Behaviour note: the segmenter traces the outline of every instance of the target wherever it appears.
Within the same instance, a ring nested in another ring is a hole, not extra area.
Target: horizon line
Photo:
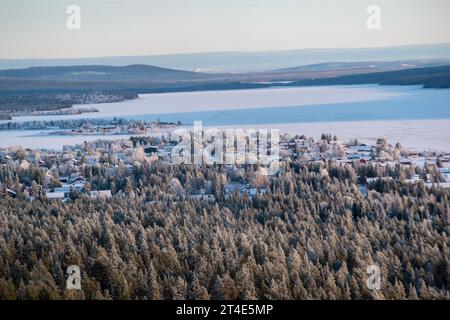
[[[48,58],[44,57],[36,57],[34,58],[30,57],[14,58],[8,57],[6,58],[0,57],[0,61],[27,60],[72,60],[95,59],[120,58],[147,57],[152,57],[173,56],[182,55],[223,54],[242,54],[263,53],[278,52],[301,51],[328,50],[354,50],[377,49],[422,46],[429,46],[450,45],[450,41],[445,42],[421,43],[402,44],[382,46],[352,47],[324,47],[298,48],[286,49],[264,50],[248,50],[212,51],[204,51],[182,52],[169,53],[147,54],[131,54],[104,56],[91,56],[69,57],[52,57]]]

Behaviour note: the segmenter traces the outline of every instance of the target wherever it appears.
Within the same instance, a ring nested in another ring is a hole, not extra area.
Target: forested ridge
[[[228,170],[224,167],[167,166],[145,163],[132,171],[119,170],[112,176],[100,170],[87,173],[93,178],[91,183],[111,187],[115,194],[114,198],[93,200],[82,194],[74,194],[71,201],[62,203],[40,198],[37,188],[35,201],[29,202],[18,197],[0,199],[0,299],[366,299],[450,299],[450,255],[448,244],[450,213],[449,192],[439,188],[425,188],[423,183],[407,184],[402,182],[406,169],[357,165],[341,166],[330,163],[301,163],[295,161],[284,165],[278,175],[266,179],[256,176],[253,168]],[[39,181],[39,168],[2,167],[0,171],[0,182],[12,186],[26,183],[30,176]],[[250,197],[245,193],[223,194],[226,181],[244,181],[267,187],[267,193]],[[66,268],[73,264],[81,266],[82,290],[65,290]],[[381,267],[381,290],[368,290],[366,268],[373,263]],[[216,200],[210,201],[185,197],[187,190],[211,188]],[[370,183],[367,197],[358,191],[358,183],[367,177],[390,176],[397,178]]]

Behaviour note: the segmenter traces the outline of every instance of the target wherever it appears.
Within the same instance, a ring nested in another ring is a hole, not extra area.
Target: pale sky
[[[444,0],[68,0],[0,0],[0,58],[67,58],[201,52],[232,51],[257,51],[312,48],[366,47],[450,42],[450,0]],[[66,26],[67,15],[66,10],[71,3],[81,8],[81,30],[69,30]],[[366,8],[374,4],[381,8],[381,30],[369,30],[366,25],[367,17]]]

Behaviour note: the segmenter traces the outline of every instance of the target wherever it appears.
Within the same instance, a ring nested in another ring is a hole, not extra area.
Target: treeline
[[[296,81],[287,85],[291,86],[307,86],[330,85],[350,85],[369,84],[392,85],[420,85],[426,88],[450,88],[450,66],[445,66],[407,69],[406,70],[370,73],[350,75],[335,77],[316,79],[308,79]]]
[[[126,125],[134,123],[140,123],[143,121],[137,121],[120,118],[84,118],[79,119],[55,120],[41,120],[18,122],[8,122],[0,123],[0,130],[43,130],[51,128],[66,129],[72,129],[81,128],[85,126],[91,126]]]
[[[119,102],[125,100],[137,98],[137,93],[133,92],[106,92],[88,91],[86,92],[66,89],[61,91],[54,92],[51,90],[34,90],[35,92],[22,91],[12,88],[12,93],[3,93],[0,87],[0,113],[9,116],[12,114],[36,112],[37,111],[44,111],[57,110],[69,108],[76,104],[85,104],[100,103]],[[11,81],[10,79],[5,79],[1,82],[6,82]]]
[[[7,197],[0,200],[0,299],[326,299],[450,299],[450,252],[448,246],[450,211],[449,192],[439,188],[426,189],[422,183],[408,184],[401,182],[406,173],[401,167],[337,166],[331,163],[307,164],[296,162],[284,165],[278,175],[269,178],[259,176],[253,167],[228,169],[224,167],[165,166],[155,162],[141,161],[130,170],[121,165],[111,174],[104,166],[84,167],[84,172],[94,186],[111,188],[116,196],[107,200],[93,200],[82,194],[74,194],[67,204],[45,200],[36,182],[45,177],[38,168],[9,165],[0,169],[1,186],[17,190],[24,184],[32,183],[36,201],[21,200],[21,193],[15,199]],[[226,185],[231,182],[249,182],[268,189],[252,197],[245,193],[225,194]],[[81,269],[81,290],[65,290],[66,270],[69,265],[78,265]],[[366,197],[358,189],[359,177],[392,175],[398,178],[371,185]],[[366,285],[367,267],[374,264],[381,268],[381,290],[369,290]],[[214,194],[216,201],[205,201],[184,196],[199,190]]]

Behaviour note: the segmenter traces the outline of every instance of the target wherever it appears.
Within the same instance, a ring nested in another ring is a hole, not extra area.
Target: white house
[[[111,190],[95,190],[90,192],[90,196],[92,199],[103,198],[111,198],[112,196]]]
[[[65,196],[64,192],[46,192],[46,197],[50,200],[65,200]]]

